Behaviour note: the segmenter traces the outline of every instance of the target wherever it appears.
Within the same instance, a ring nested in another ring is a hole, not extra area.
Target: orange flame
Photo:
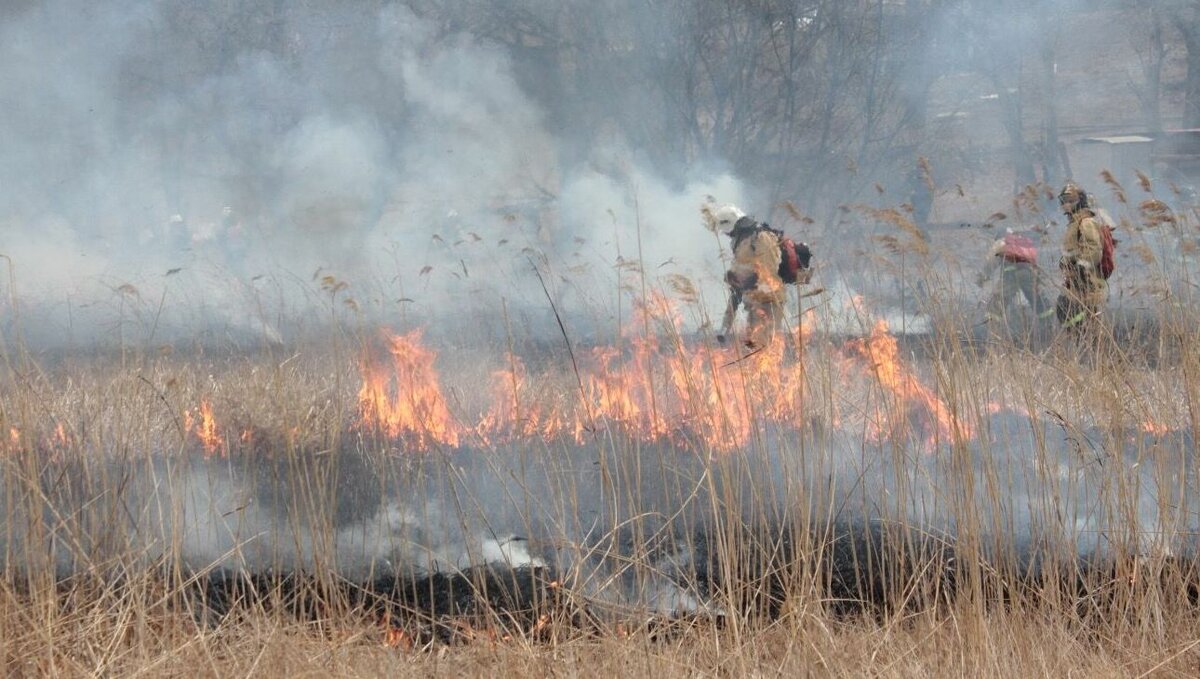
[[[456,445],[465,431],[488,445],[531,439],[584,441],[599,431],[610,431],[638,442],[667,442],[724,452],[745,448],[762,425],[772,423],[798,429],[807,425],[805,403],[808,379],[802,357],[815,325],[810,316],[782,341],[743,356],[737,347],[719,348],[682,341],[679,316],[666,298],[658,295],[639,305],[633,322],[622,330],[622,345],[596,348],[579,356],[577,371],[568,384],[556,370],[532,375],[520,358],[509,356],[505,368],[492,372],[491,397],[472,426],[462,426],[449,412],[434,365],[436,355],[421,344],[421,331],[386,336],[391,369],[380,369],[367,357],[361,363],[363,383],[359,392],[360,424],[394,438],[404,438],[413,449]],[[894,397],[893,405],[868,424],[870,435],[879,440],[915,417],[931,424],[927,442],[958,441],[974,436],[972,429],[900,362],[898,344],[880,320],[869,337],[849,343],[848,352],[834,357],[839,374],[862,373],[863,358],[870,364],[872,376]],[[832,426],[841,426],[841,415],[835,411]]]
[[[56,424],[55,430],[51,437],[51,444],[57,447],[66,447],[70,445],[71,439],[66,432],[63,424],[60,422]]]
[[[661,440],[672,431],[664,410],[667,404],[659,402],[655,386],[655,372],[652,357],[659,355],[658,346],[651,340],[634,340],[630,357],[624,360],[616,348],[600,348],[593,351],[592,357],[597,373],[585,376],[584,387],[585,398],[594,417],[616,425],[625,432],[635,434],[649,441]]]
[[[459,444],[459,428],[454,422],[441,391],[438,375],[433,365],[437,354],[421,345],[421,330],[415,330],[404,335],[387,335],[386,340],[393,370],[389,372],[366,361],[361,366],[363,381],[358,397],[362,424],[391,438],[404,438],[417,449],[424,450],[435,444],[454,446]]]
[[[863,340],[853,340],[848,344],[849,348],[868,360],[878,381],[897,398],[898,411],[907,415],[914,408],[922,409],[932,418],[937,430],[930,435],[930,443],[936,442],[937,438],[947,441],[957,441],[973,438],[973,433],[969,424],[956,417],[947,405],[909,371],[900,359],[897,339],[890,334],[888,324],[880,318],[873,327],[870,337]],[[899,425],[885,411],[872,426],[875,438],[884,436],[886,430]]]
[[[707,448],[725,452],[747,445],[757,422],[773,421],[800,426],[805,391],[803,363],[785,360],[786,347],[782,341],[740,359],[730,351],[691,346],[679,340],[679,317],[666,299],[659,295],[639,307],[637,316],[624,331],[625,348],[602,347],[585,354],[580,362],[579,389],[577,397],[553,401],[531,398],[530,379],[522,362],[510,356],[508,369],[493,373],[493,403],[481,420],[478,430],[485,441],[494,442],[532,436],[549,440],[566,436],[581,444],[590,430],[609,429],[641,442],[671,441],[684,444],[699,441]],[[790,338],[799,355],[800,346],[811,332],[811,325]],[[652,327],[664,332],[648,332]]]
[[[385,629],[383,645],[388,648],[407,650],[413,649],[413,641],[403,629],[391,627]]]
[[[569,406],[564,406],[560,398],[547,399],[546,389],[534,394],[526,366],[517,356],[509,354],[507,368],[492,373],[492,404],[476,426],[476,432],[485,443],[538,438],[549,441],[568,435],[579,443],[584,440],[586,418]]]
[[[383,646],[388,648],[406,650],[412,650],[414,643],[413,638],[403,629],[392,624],[390,613],[385,612],[379,621],[384,633],[383,640]]]
[[[1170,433],[1171,429],[1169,425],[1151,420],[1147,420],[1140,423],[1140,430],[1144,433],[1160,436]]]
[[[190,412],[185,413],[185,429],[193,432],[203,445],[206,455],[211,455],[219,451],[224,453],[224,438],[219,434],[210,402],[203,398],[199,407],[199,421],[195,420]]]
[[[761,262],[755,261],[754,266],[760,291],[767,293],[778,293],[784,289],[785,284],[779,277],[776,272],[771,270]]]

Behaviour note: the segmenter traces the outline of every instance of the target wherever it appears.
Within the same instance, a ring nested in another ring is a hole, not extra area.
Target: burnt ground
[[[367,582],[327,581],[301,573],[239,573],[218,570],[195,578],[186,589],[189,599],[210,623],[250,608],[282,611],[303,620],[320,620],[347,606],[404,630],[417,642],[456,643],[480,629],[497,629],[510,634],[537,634],[550,621],[592,634],[607,624],[636,623],[662,626],[679,619],[706,618],[719,624],[730,613],[765,620],[777,618],[791,603],[817,603],[837,617],[886,616],[951,606],[962,596],[978,592],[991,607],[1052,601],[1073,608],[1081,620],[1111,620],[1114,615],[1131,614],[1128,603],[1151,589],[1184,600],[1192,608],[1200,604],[1200,563],[1193,558],[1133,556],[1095,561],[1024,563],[963,559],[947,541],[864,525],[848,525],[821,537],[823,547],[798,549],[800,541],[812,544],[813,534],[799,540],[791,530],[767,531],[775,548],[770,557],[712,548],[710,536],[696,536],[697,567],[680,578],[680,585],[699,592],[717,605],[705,610],[633,617],[623,621],[606,602],[589,598],[549,568],[488,565],[450,573],[378,577]]]

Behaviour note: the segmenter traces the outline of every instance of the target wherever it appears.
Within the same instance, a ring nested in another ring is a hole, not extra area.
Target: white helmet
[[[715,208],[711,212],[710,230],[718,230],[727,234],[731,232],[738,220],[745,216],[745,213],[735,205],[731,204],[727,204]]]

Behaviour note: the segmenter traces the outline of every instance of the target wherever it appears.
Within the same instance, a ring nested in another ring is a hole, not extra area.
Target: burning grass
[[[306,347],[293,354],[185,358],[157,353],[119,362],[99,358],[43,365],[7,348],[0,404],[0,494],[6,506],[0,638],[8,674],[509,673],[584,668],[590,673],[715,673],[1038,674],[1082,672],[1104,676],[1193,670],[1200,658],[1196,602],[1194,426],[1200,357],[1189,315],[1163,315],[1160,335],[1177,338],[1168,360],[1152,363],[1130,346],[1109,342],[1087,360],[1061,340],[1036,353],[1011,342],[969,343],[949,324],[945,332],[905,343],[860,300],[861,337],[836,337],[809,315],[766,351],[721,346],[681,330],[679,309],[658,296],[646,302],[612,345],[570,347],[530,356],[490,349],[468,359],[439,352],[417,329],[365,335],[353,350]]]

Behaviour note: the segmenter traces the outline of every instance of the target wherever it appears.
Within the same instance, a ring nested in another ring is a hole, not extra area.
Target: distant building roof
[[[1083,143],[1127,144],[1128,143],[1149,143],[1154,141],[1154,138],[1138,135],[1119,135],[1117,136],[1095,137],[1085,138],[1079,141]]]

